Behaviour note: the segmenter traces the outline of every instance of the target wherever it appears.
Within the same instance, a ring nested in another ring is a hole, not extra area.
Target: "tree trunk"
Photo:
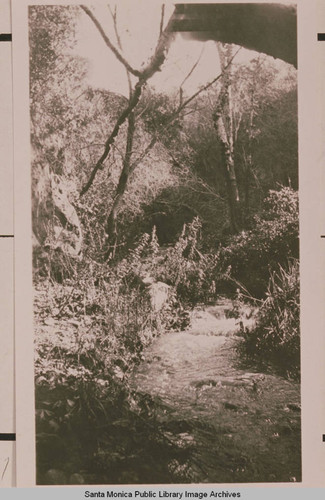
[[[226,182],[228,199],[229,211],[232,231],[235,233],[239,232],[240,226],[239,222],[240,220],[240,201],[233,157],[233,151],[227,139],[223,120],[221,116],[219,116],[215,121],[215,127],[217,131],[219,139],[222,145],[222,157]]]
[[[218,106],[214,114],[214,125],[221,143],[224,168],[228,197],[229,212],[232,231],[235,233],[239,232],[241,224],[240,201],[234,161],[234,137],[233,114],[233,107],[231,91],[231,66],[226,70],[227,63],[232,57],[232,49],[229,45],[224,47],[219,43],[217,43],[221,68],[223,75],[221,80],[222,86],[220,93]]]
[[[122,170],[116,190],[114,200],[106,222],[107,248],[105,259],[112,258],[115,256],[118,235],[117,230],[117,216],[127,185],[130,173],[131,159],[132,155],[135,126],[135,117],[133,111],[128,118],[128,125],[126,146],[126,150]]]

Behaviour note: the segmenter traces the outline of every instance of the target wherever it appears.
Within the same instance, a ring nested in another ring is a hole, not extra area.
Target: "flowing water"
[[[243,482],[284,482],[301,480],[300,423],[300,388],[298,384],[273,374],[260,372],[240,365],[234,345],[241,340],[236,335],[239,321],[228,317],[227,312],[231,306],[230,302],[224,301],[203,310],[197,310],[190,331],[167,333],[156,339],[144,354],[144,359],[133,374],[132,385],[134,389],[155,398],[162,405],[157,417],[160,428],[168,439],[187,452],[184,462],[171,461],[170,467],[183,472],[183,481],[220,483]]]

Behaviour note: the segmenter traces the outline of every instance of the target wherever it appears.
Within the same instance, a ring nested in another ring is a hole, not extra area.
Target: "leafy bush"
[[[253,296],[261,297],[266,293],[270,270],[275,270],[280,263],[284,267],[289,258],[299,258],[299,243],[298,234],[299,230],[298,211],[298,193],[286,186],[279,191],[270,191],[269,195],[265,200],[262,212],[254,217],[254,228],[248,231],[244,231],[233,239],[230,245],[226,247],[223,253],[226,264],[231,266],[231,275],[238,281],[242,283]]]
[[[36,427],[38,484],[52,484],[53,478],[49,473],[54,470],[61,472],[57,484],[74,484],[78,478],[89,484],[108,483],[140,483],[148,481],[147,462],[154,464],[151,479],[160,482],[177,480],[169,471],[168,465],[171,459],[179,457],[179,450],[173,448],[158,427],[155,416],[160,404],[147,396],[133,392],[128,388],[127,376],[117,363],[118,342],[100,335],[100,330],[90,333],[69,331],[69,324],[61,325],[66,331],[55,331],[51,338],[39,339],[36,362]]]
[[[200,220],[197,216],[192,222],[183,226],[183,231],[174,246],[170,247],[166,250],[163,265],[157,272],[158,278],[174,287],[179,298],[186,304],[192,307],[199,303],[206,303],[216,298],[218,282],[226,278],[226,273],[223,269],[220,262],[219,253],[215,254],[202,254],[199,249],[199,245],[200,233],[202,225]]]
[[[155,412],[160,405],[139,394],[133,394],[128,387],[128,376],[135,364],[142,360],[142,350],[164,329],[183,329],[189,324],[189,315],[186,306],[215,297],[215,271],[219,264],[217,256],[202,255],[198,248],[201,223],[197,218],[192,223],[184,226],[182,233],[174,246],[161,250],[154,227],[151,235],[142,235],[136,245],[121,262],[100,264],[90,260],[72,264],[73,272],[62,275],[62,283],[48,280],[48,271],[53,263],[48,259],[44,280],[40,280],[41,272],[37,276],[35,310],[37,335],[35,360],[38,458],[39,482],[46,483],[48,470],[58,468],[63,462],[65,471],[72,476],[86,468],[87,482],[139,482],[148,480],[141,469],[141,457],[157,453],[157,482],[181,480],[168,470],[171,457],[181,464],[181,458],[170,449],[170,445],[155,423]],[[144,278],[149,276],[155,282],[160,280],[171,286],[168,299],[160,311],[153,310]],[[128,457],[130,442],[138,451],[131,461]],[[56,451],[52,453],[54,443]]]
[[[241,347],[244,353],[255,358],[261,363],[267,364],[270,362],[279,369],[282,374],[296,378],[298,378],[300,373],[300,356],[299,303],[299,268],[297,260],[293,260],[289,265],[288,270],[280,266],[278,271],[271,274],[266,297],[258,313],[257,318],[256,325],[251,331],[247,330],[243,331],[244,337],[244,341]]]
[[[47,477],[49,470],[61,469],[63,463],[66,474],[71,476],[82,473],[90,483],[107,482],[145,482],[145,472],[141,470],[143,457],[156,453],[159,458],[156,465],[157,482],[177,480],[168,469],[169,457],[174,457],[169,444],[154,423],[155,403],[138,394],[133,394],[128,387],[128,376],[135,364],[141,360],[143,350],[162,329],[183,328],[187,325],[189,316],[172,286],[169,299],[160,311],[153,311],[143,278],[147,274],[158,280],[162,255],[154,229],[152,235],[144,234],[134,249],[129,251],[124,260],[114,264],[99,264],[91,260],[71,263],[72,273],[61,273],[61,283],[47,279],[54,271],[52,259],[45,259],[43,281],[41,271],[36,274],[35,316],[36,322],[36,353],[35,364],[36,392],[38,481],[43,484],[54,479]],[[183,251],[191,241],[192,251],[196,241],[193,231],[189,231]],[[128,447],[132,442],[138,453],[130,460]],[[185,283],[182,267],[177,274],[176,261],[174,267],[174,278],[182,271],[182,280],[178,283]],[[186,261],[178,247],[179,267]],[[60,262],[56,260],[55,265],[60,269]],[[70,481],[67,477],[59,481]],[[64,271],[64,258],[61,263]]]
[[[48,476],[49,471],[63,469],[67,475],[60,482],[66,483],[75,480],[68,478],[80,474],[87,483],[147,482],[145,464],[157,462],[155,467],[157,483],[176,479],[169,474],[168,463],[173,455],[170,445],[155,423],[155,407],[160,405],[139,394],[133,394],[128,385],[128,377],[135,364],[141,360],[143,348],[151,342],[158,329],[171,321],[172,309],[165,319],[162,312],[160,324],[150,309],[150,304],[142,285],[137,280],[134,271],[141,261],[141,252],[138,246],[130,258],[114,268],[92,264],[78,276],[78,281],[69,280],[63,285],[46,282],[37,285],[35,306],[36,318],[36,355],[35,360],[36,394],[38,482],[45,485],[54,478]]]

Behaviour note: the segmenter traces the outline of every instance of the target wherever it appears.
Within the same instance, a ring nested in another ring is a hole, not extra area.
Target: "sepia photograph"
[[[36,485],[301,483],[300,317],[297,70],[297,9],[295,3],[212,3],[106,2],[94,0],[91,4],[44,2],[28,6],[29,119],[31,210],[36,467]]]

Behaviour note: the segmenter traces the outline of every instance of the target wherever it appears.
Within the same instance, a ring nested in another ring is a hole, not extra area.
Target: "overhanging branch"
[[[133,93],[130,99],[127,107],[122,113],[118,119],[112,132],[106,141],[104,151],[102,155],[97,162],[90,175],[89,179],[80,192],[80,196],[84,195],[88,191],[92,184],[94,180],[97,173],[101,168],[110,151],[112,145],[118,133],[120,128],[125,121],[136,106],[139,100],[144,82],[140,80],[136,85]]]
[[[135,76],[139,77],[141,76],[141,72],[133,68],[113,44],[108,37],[105,32],[102,26],[91,10],[87,6],[81,5],[82,10],[87,14],[94,24],[98,30],[106,44],[114,54],[118,60],[122,63],[129,72]]]
[[[100,23],[88,7],[82,5],[81,7],[94,23],[105,41],[107,45],[117,58],[124,66],[128,72],[140,78],[135,86],[134,92],[130,96],[128,105],[117,120],[113,130],[106,142],[104,152],[93,169],[88,180],[80,192],[80,197],[88,191],[92,184],[98,171],[102,166],[110,151],[112,145],[118,133],[121,126],[132,112],[138,103],[141,95],[142,89],[148,79],[152,77],[161,67],[165,60],[171,41],[172,21],[170,21],[165,29],[160,36],[154,53],[149,62],[142,72],[135,71],[111,42],[105,33]]]
[[[221,73],[215,78],[196,92],[177,107],[177,108],[167,121],[167,122],[159,131],[155,133],[145,149],[141,155],[134,161],[130,167],[130,173],[131,175],[137,166],[145,157],[153,147],[156,143],[160,134],[167,130],[170,125],[176,120],[185,107],[203,92],[209,88],[220,79],[233,61],[235,57],[238,53],[240,49],[240,47],[226,65]]]

